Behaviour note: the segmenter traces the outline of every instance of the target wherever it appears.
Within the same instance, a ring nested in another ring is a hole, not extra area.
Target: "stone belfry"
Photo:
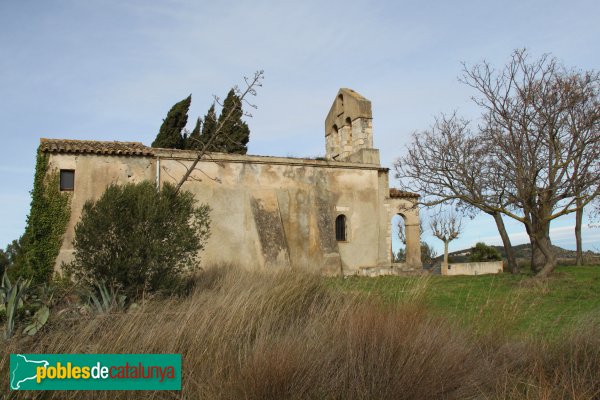
[[[339,90],[325,121],[326,153],[326,157],[331,160],[372,164],[379,164],[379,151],[373,148],[372,117],[371,102],[353,90],[345,87]]]

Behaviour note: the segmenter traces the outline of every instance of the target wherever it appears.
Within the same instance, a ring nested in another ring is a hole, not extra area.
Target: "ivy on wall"
[[[33,279],[34,283],[41,283],[49,281],[52,276],[56,259],[59,253],[70,216],[70,208],[71,192],[60,192],[59,181],[59,171],[49,168],[49,155],[38,150],[33,189],[31,193],[31,207],[24,236],[25,248],[25,262],[21,263],[20,271],[14,271],[24,277]]]

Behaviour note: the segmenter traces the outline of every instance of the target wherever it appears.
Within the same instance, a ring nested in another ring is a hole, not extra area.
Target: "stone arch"
[[[417,204],[418,195],[412,193],[400,191],[396,189],[390,189],[390,195],[386,200],[388,213],[386,221],[387,229],[386,235],[388,239],[386,251],[390,264],[392,261],[392,249],[393,237],[392,222],[396,215],[400,215],[404,223],[406,240],[405,250],[406,258],[405,263],[407,267],[420,269],[422,267],[420,249],[420,223],[419,210]]]
[[[391,241],[390,245],[391,257],[392,262],[404,262],[406,259],[406,241],[405,237],[406,227],[406,217],[401,213],[397,213],[392,215],[390,222],[391,226]],[[399,261],[398,257],[398,253],[400,249],[404,250],[404,256]],[[405,232],[403,233],[404,239],[400,235],[401,232]]]
[[[331,129],[331,133],[329,136],[331,143],[330,152],[331,158],[335,159],[334,160],[338,158],[341,153],[341,147],[342,145],[340,136],[339,127],[335,124],[334,123]]]
[[[354,149],[353,148],[354,145],[353,140],[353,134],[352,121],[350,117],[345,118],[345,132],[346,134],[344,140],[344,145],[347,149],[345,150],[349,153],[352,153]]]

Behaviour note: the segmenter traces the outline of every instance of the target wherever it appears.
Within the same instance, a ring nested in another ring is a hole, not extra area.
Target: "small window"
[[[74,175],[75,171],[73,170],[60,170],[60,190],[63,191],[73,191],[74,189]]]
[[[342,214],[337,217],[335,222],[336,234],[336,240],[339,241],[345,241],[347,240],[346,231],[346,216]]]

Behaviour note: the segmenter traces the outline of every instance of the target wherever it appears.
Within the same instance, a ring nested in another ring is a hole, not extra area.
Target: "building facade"
[[[273,270],[293,268],[317,271],[326,274],[353,274],[375,269],[417,270],[421,268],[419,220],[417,204],[418,195],[389,188],[389,169],[381,167],[378,150],[373,148],[371,102],[350,89],[340,89],[325,122],[326,158],[322,159],[291,158],[213,153],[199,162],[183,189],[193,193],[198,202],[210,204],[211,210],[211,236],[201,256],[204,265],[226,263],[249,269]],[[50,167],[60,171],[62,190],[72,190],[70,218],[56,266],[72,259],[74,229],[85,201],[99,198],[108,185],[151,180],[159,186],[166,182],[177,183],[195,158],[194,151],[150,148],[140,143],[41,139],[39,150],[48,154]],[[392,217],[397,214],[403,215],[406,227],[406,263],[393,265],[391,253]]]

